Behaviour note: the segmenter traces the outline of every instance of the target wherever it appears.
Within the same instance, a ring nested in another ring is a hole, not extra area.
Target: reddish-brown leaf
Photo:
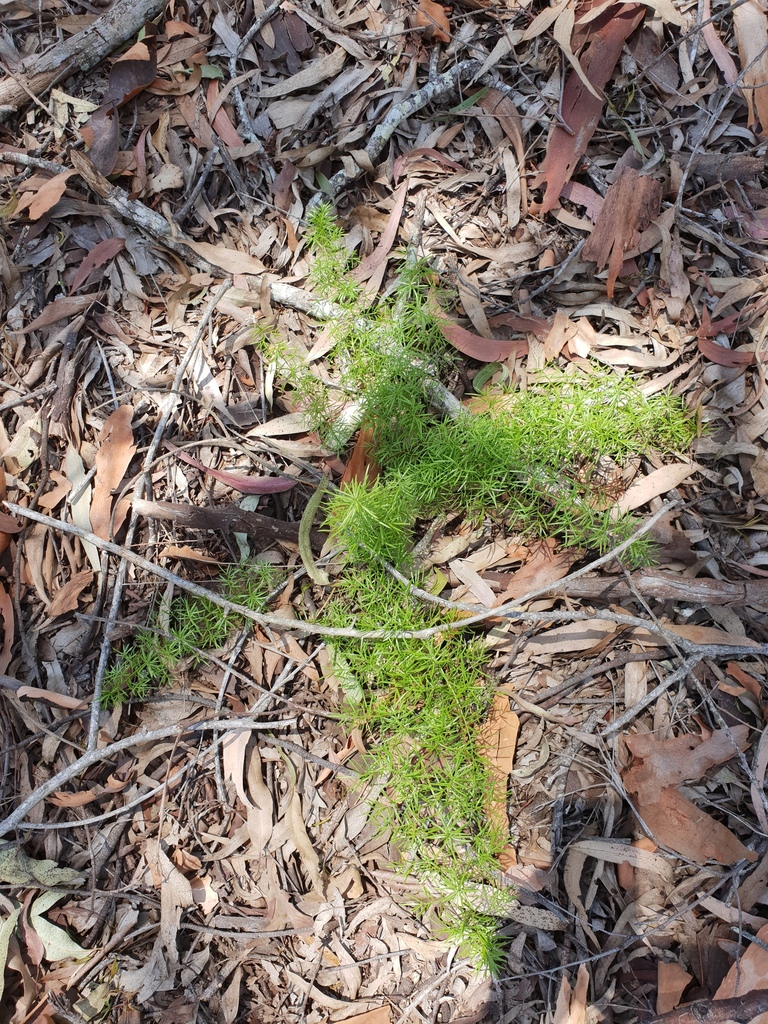
[[[167,440],[163,443],[167,449],[175,454],[179,460],[209,475],[242,493],[255,494],[277,493],[287,491],[295,486],[296,481],[277,477],[254,477],[226,471],[219,471],[208,467],[192,457],[172,443]]]
[[[728,734],[723,730],[715,730],[705,738],[683,735],[660,740],[653,734],[642,734],[625,737],[635,760],[632,766],[624,775],[624,783],[628,792],[635,794],[637,812],[655,840],[696,863],[712,860],[722,864],[732,864],[742,859],[757,860],[757,855],[745,847],[733,832],[698,807],[677,789],[681,782],[698,780],[710,767],[723,763],[736,755],[737,749],[744,749],[748,744],[748,727],[734,725]]]
[[[0,580],[0,632],[2,636],[2,644],[0,648],[0,674],[5,674],[12,659],[12,651],[15,639],[15,622],[13,604],[10,596],[4,584]]]
[[[704,356],[711,361],[726,367],[733,367],[749,365],[757,361],[756,353],[752,351],[737,351],[715,344],[710,339],[721,333],[727,334],[733,333],[748,322],[749,309],[743,309],[725,318],[711,322],[709,312],[705,306],[702,311],[702,319],[697,335],[697,341],[699,349]],[[761,353],[761,358],[764,362],[768,357],[768,353]]]
[[[658,801],[651,804],[638,803],[637,810],[646,827],[660,843],[693,862],[702,864],[709,859],[721,864],[730,865],[744,859],[754,862],[758,855],[744,846],[734,833],[681,794],[676,787],[672,786],[662,790]]]
[[[744,88],[743,93],[747,105],[749,126],[754,126],[759,121],[762,136],[768,135],[768,90],[765,85],[768,74],[768,58],[766,51],[768,44],[768,15],[763,4],[758,0],[748,0],[733,7],[733,27],[738,46]]]
[[[85,281],[93,270],[104,265],[125,248],[125,239],[118,237],[109,237],[97,244],[84,258],[74,277],[71,287],[72,292],[76,291]]]
[[[407,194],[407,182],[403,182],[397,189],[394,196],[394,204],[386,225],[375,248],[352,272],[354,279],[362,283],[370,279],[375,272],[388,258],[396,238]]]
[[[134,408],[128,404],[112,412],[105,422],[99,436],[100,446],[95,458],[96,476],[90,510],[90,520],[93,532],[102,539],[110,539],[114,529],[120,526],[118,509],[113,510],[112,494],[121,482],[136,451],[131,424]],[[123,502],[123,516],[127,508],[127,503]]]
[[[501,326],[507,326],[514,330],[533,334],[541,340],[546,340],[551,330],[551,324],[545,317],[537,316],[521,316],[510,313],[501,313],[488,318],[489,325],[493,328]]]
[[[77,574],[66,582],[58,590],[53,593],[51,604],[48,610],[48,615],[52,618],[77,610],[78,605],[78,599],[83,590],[93,582],[93,570],[87,570]]]
[[[510,340],[501,340],[484,338],[469,331],[441,316],[438,321],[439,328],[446,340],[464,354],[483,362],[491,362],[504,361],[514,353],[518,358],[528,354],[528,341],[524,339]]]
[[[374,453],[372,428],[364,427],[359,431],[357,440],[340,482],[342,488],[346,486],[351,482],[361,483],[367,481],[369,485],[379,476],[380,467]]]
[[[660,212],[662,193],[662,183],[648,176],[641,175],[634,168],[626,166],[621,168],[617,178],[608,189],[594,228],[584,247],[583,258],[595,262],[600,270],[609,267],[606,291],[609,298],[613,297],[615,283],[624,261],[624,253],[631,247],[636,232],[644,230]]]
[[[289,160],[285,160],[281,169],[272,183],[271,188],[276,208],[285,213],[290,209],[292,193],[291,187],[297,173],[295,165]]]
[[[403,174],[411,170],[413,165],[417,164],[419,160],[432,161],[458,173],[464,173],[466,169],[460,164],[452,160],[440,152],[432,148],[418,148],[396,157],[393,167],[393,179],[396,183]]]
[[[525,147],[523,137],[523,126],[521,117],[512,100],[507,96],[495,89],[490,89],[476,101],[475,106],[496,118],[500,126],[514,146],[516,158],[521,169],[525,163]]]
[[[754,352],[744,351],[736,351],[723,347],[704,337],[699,336],[698,345],[700,352],[709,360],[720,365],[727,367],[745,366],[756,362],[756,356]],[[768,358],[768,354],[764,354],[763,359]]]
[[[590,91],[580,77],[574,72],[569,77],[563,90],[561,107],[563,120],[573,134],[558,125],[553,128],[548,141],[546,155],[533,186],[547,185],[541,208],[542,213],[552,210],[557,204],[563,185],[570,180],[594,133],[603,109],[603,102]],[[612,7],[589,24],[590,41],[579,61],[584,75],[598,93],[604,88],[612,75],[626,40],[642,21],[646,8],[640,4],[628,3]]]

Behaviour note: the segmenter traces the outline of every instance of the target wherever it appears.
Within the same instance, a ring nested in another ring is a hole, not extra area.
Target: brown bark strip
[[[641,570],[631,575],[633,587],[643,596],[661,600],[674,600],[693,605],[768,606],[768,580],[730,582],[704,578],[691,579],[669,572]],[[623,600],[632,597],[630,586],[623,577],[592,577],[586,576],[566,583],[567,594],[572,597],[606,600]],[[558,588],[556,583],[551,589],[555,593]]]
[[[207,508],[168,502],[153,502],[135,499],[133,503],[134,510],[139,514],[149,518],[171,521],[184,528],[199,530],[211,530],[221,533],[242,532],[258,541],[267,543],[282,542],[298,544],[299,524],[276,519],[253,512],[244,511],[234,504],[215,508]],[[323,543],[323,535],[317,530],[311,532],[312,548],[319,552]]]
[[[768,1012],[768,990],[757,990],[736,998],[708,1001],[703,1000],[685,1005],[667,1013],[647,1019],[643,1024],[723,1024],[730,1020],[741,1024],[745,1024],[761,1013]]]
[[[9,70],[6,78],[0,82],[0,119],[30,102],[31,97],[40,97],[51,87],[77,70],[88,72],[127,40],[135,36],[147,20],[155,18],[166,7],[166,0],[117,0],[113,7],[81,32],[41,53],[22,61],[17,69]]]

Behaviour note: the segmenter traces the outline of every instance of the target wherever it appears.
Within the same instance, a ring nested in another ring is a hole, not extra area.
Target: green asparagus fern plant
[[[531,378],[527,389],[483,394],[480,414],[462,410],[452,419],[432,407],[430,382],[449,372],[454,361],[441,333],[431,271],[423,261],[405,260],[396,287],[372,309],[349,274],[354,265],[328,205],[311,212],[308,242],[314,258],[312,277],[316,293],[337,305],[327,327],[333,342],[323,378],[297,350],[287,359],[285,345],[262,337],[262,353],[326,440],[342,446],[349,434],[350,406],[357,414],[350,422],[370,426],[381,476],[335,492],[326,507],[331,532],[346,545],[350,569],[337,581],[323,621],[359,629],[415,630],[441,623],[440,612],[416,603],[408,591],[377,568],[376,559],[407,566],[415,521],[455,510],[477,518],[492,514],[523,533],[559,537],[564,543],[604,551],[626,538],[636,525],[628,518],[614,520],[595,482],[596,469],[606,457],[618,464],[650,450],[683,450],[693,437],[692,421],[678,400],[667,392],[647,399],[631,378],[592,367],[588,373],[550,370]],[[370,781],[385,779],[388,798],[377,811],[403,857],[401,867],[421,880],[444,929],[482,968],[495,973],[504,965],[504,948],[497,934],[497,918],[509,903],[509,894],[498,887],[497,855],[508,838],[493,830],[484,813],[496,785],[478,747],[478,732],[489,711],[492,685],[485,672],[486,656],[481,641],[451,629],[428,640],[340,640],[333,648],[337,676],[346,679],[346,721],[363,730],[371,746],[364,777]],[[637,546],[632,556],[641,561],[649,552]]]
[[[182,662],[187,662],[194,669],[204,657],[198,652],[218,649],[225,644],[235,629],[243,626],[245,621],[240,616],[227,614],[220,606],[197,597],[183,596],[174,599],[171,603],[165,628],[161,630],[159,609],[155,614],[150,625],[141,629],[106,673],[102,694],[102,702],[105,707],[111,707],[131,699],[145,699],[150,692],[170,685],[176,677]],[[240,604],[254,611],[263,611],[277,582],[277,571],[274,566],[258,563],[243,563],[225,568],[220,583],[222,594],[234,604]]]
[[[595,468],[607,459],[620,463],[652,451],[673,452],[686,448],[694,435],[693,420],[669,391],[647,398],[632,379],[598,367],[566,373],[551,368],[531,378],[526,389],[486,396],[485,411],[476,415],[463,408],[451,419],[433,408],[429,383],[449,369],[454,359],[440,329],[433,277],[424,261],[405,260],[395,289],[373,310],[367,309],[351,273],[355,262],[343,246],[343,235],[326,204],[311,211],[308,244],[314,255],[312,278],[317,293],[338,306],[327,327],[334,341],[329,360],[330,380],[324,380],[298,351],[287,358],[284,344],[263,338],[262,351],[327,441],[345,442],[349,436],[338,428],[353,407],[357,422],[370,426],[382,475],[374,485],[354,485],[336,494],[329,507],[329,523],[355,559],[366,561],[372,555],[394,563],[406,563],[415,521],[450,510],[479,518],[492,512],[522,534],[556,535],[566,544],[604,552],[627,538],[636,525],[629,516],[616,521],[596,484]],[[638,562],[648,558],[648,548],[640,544],[629,556]]]

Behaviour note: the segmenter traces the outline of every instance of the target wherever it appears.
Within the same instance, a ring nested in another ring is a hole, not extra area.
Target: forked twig
[[[241,730],[260,731],[294,726],[297,720],[293,718],[269,722],[255,721],[244,715],[229,719],[209,719],[194,723],[170,726],[160,729],[149,731],[144,730],[122,740],[116,741],[103,748],[89,751],[41,784],[12,811],[0,824],[0,837],[18,827],[30,810],[55,791],[75,778],[92,765],[108,760],[116,754],[134,746],[179,736],[187,732],[198,733],[209,731]]]
[[[497,608],[486,608],[479,613],[462,619],[444,621],[438,625],[414,630],[396,630],[380,629],[364,631],[353,628],[327,626],[316,622],[287,619],[269,614],[256,612],[246,606],[233,603],[220,595],[155,564],[137,553],[76,526],[6,501],[5,506],[11,514],[22,516],[65,534],[78,537],[111,554],[119,556],[157,577],[175,585],[180,589],[207,600],[228,612],[243,617],[263,626],[270,626],[309,635],[350,638],[360,640],[426,639],[447,631],[460,630],[486,622],[490,619],[505,618],[532,623],[588,622],[600,618],[621,625],[645,630],[686,654],[712,658],[768,655],[768,644],[701,644],[687,640],[661,625],[640,617],[612,612],[608,610],[598,612],[565,610],[553,612],[520,610],[517,606],[527,600],[522,597]],[[558,586],[556,582],[546,592],[556,591]]]

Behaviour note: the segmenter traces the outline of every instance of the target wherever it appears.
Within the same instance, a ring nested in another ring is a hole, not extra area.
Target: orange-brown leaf
[[[136,451],[131,426],[134,407],[128,405],[117,408],[107,419],[99,436],[100,446],[96,458],[96,476],[90,512],[90,520],[93,531],[96,535],[105,539],[110,539],[112,528],[112,493],[121,482]]]
[[[706,738],[688,734],[662,739],[651,733],[626,736],[626,743],[633,755],[640,763],[634,764],[624,776],[624,782],[628,791],[637,794],[639,801],[651,802],[657,799],[662,788],[700,779],[709,768],[729,760],[737,754],[737,749],[725,730],[715,730]],[[748,745],[748,727],[738,725],[731,728],[730,732],[740,751]]]
[[[449,21],[445,9],[433,0],[419,0],[419,7],[415,15],[414,20],[416,27],[424,28],[423,36],[427,40],[435,40],[440,42],[449,43],[451,38]]]
[[[578,162],[585,152],[599,121],[604,103],[590,91],[581,77],[574,72],[569,77],[563,90],[561,107],[563,120],[573,134],[558,125],[554,127],[549,137],[545,157],[534,185],[547,185],[541,208],[543,214],[557,205],[562,187],[572,177]],[[627,3],[612,7],[589,24],[590,41],[579,61],[583,75],[597,92],[601,91],[610,79],[620,56],[623,44],[643,19],[646,8],[640,4]]]
[[[701,864],[710,859],[727,866],[745,858],[754,863],[758,855],[744,846],[734,833],[681,794],[673,785],[662,790],[658,802],[646,804],[638,802],[637,810],[646,827],[661,844],[695,863]]]
[[[342,488],[353,482],[362,484],[365,480],[370,486],[380,474],[380,467],[375,455],[373,441],[373,432],[371,427],[364,427],[359,431],[356,443],[351,456],[346,466],[340,482]]]
[[[29,220],[37,220],[50,210],[61,198],[67,186],[68,178],[75,172],[67,171],[53,176],[39,188],[28,209]]]

